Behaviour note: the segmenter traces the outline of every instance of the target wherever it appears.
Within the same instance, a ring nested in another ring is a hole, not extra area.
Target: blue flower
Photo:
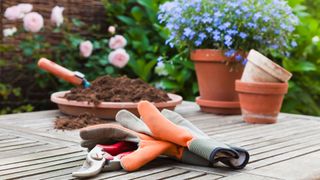
[[[197,47],[201,45],[202,44],[202,40],[198,40],[194,42],[196,43],[195,44]]]
[[[231,49],[229,50],[224,53],[226,55],[224,56],[231,57],[235,54],[236,51],[233,49]]]
[[[165,59],[161,56],[160,55],[157,59],[158,64],[159,62],[163,62],[163,59]]]
[[[203,40],[208,36],[204,33],[200,33],[199,36],[200,39]]]
[[[235,60],[239,61],[243,60],[243,57],[239,54],[235,56]]]
[[[207,27],[206,30],[209,34],[210,33],[213,31],[213,28],[211,27]]]
[[[247,25],[248,27],[253,28],[257,28],[257,25],[255,23],[249,22]]]
[[[224,37],[224,41],[225,45],[229,47],[230,46],[232,45],[232,37],[229,35],[225,35]]]
[[[292,47],[297,47],[297,45],[296,41],[292,41],[291,44]]]
[[[242,62],[243,65],[246,65],[248,61],[248,59],[244,59]]]
[[[256,21],[262,16],[261,13],[262,12],[259,12],[255,14],[254,13],[253,20]]]
[[[191,28],[188,27],[184,29],[184,33],[183,33],[185,36],[190,38],[191,40],[195,34],[194,30],[193,32]]]
[[[242,11],[241,13],[241,10],[238,9],[234,12],[238,15],[241,15]]]
[[[219,11],[218,11],[214,13],[214,16],[219,17],[221,17],[223,14]]]
[[[227,30],[227,34],[232,35],[234,35],[238,33],[238,31],[236,30],[230,29],[232,30]]]
[[[266,22],[268,22],[270,19],[270,17],[266,16],[264,18],[263,16],[263,21]]]
[[[267,28],[266,27],[262,27],[264,28],[261,28],[262,33],[263,32],[267,32]]]
[[[249,36],[245,33],[244,32],[240,32],[239,36],[243,39],[244,39]]]

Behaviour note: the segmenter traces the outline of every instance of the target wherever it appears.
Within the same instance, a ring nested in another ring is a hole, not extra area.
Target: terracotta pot
[[[259,82],[243,82],[237,79],[236,84],[236,90],[239,94],[239,98],[241,107],[242,115],[244,120],[249,123],[259,123],[263,124],[268,123],[274,123],[277,121],[277,117],[282,105],[282,103],[284,96],[287,92],[288,88],[288,83],[281,83]]]
[[[240,106],[237,93],[235,91],[235,80],[240,78],[242,74],[243,70],[242,65],[237,62],[233,59],[229,58],[224,55],[224,51],[220,50],[208,49],[199,49],[191,52],[191,58],[194,62],[200,93],[200,97],[197,98],[196,101],[200,106],[202,111],[214,113],[219,114],[241,114]],[[241,67],[232,67],[236,70],[231,71],[231,66],[240,66]]]
[[[248,55],[247,57],[248,61],[244,70],[243,74],[241,78],[241,81],[246,82],[286,82],[291,78],[292,74],[283,68],[255,50],[251,50]]]
[[[70,91],[62,91],[51,94],[51,101],[57,104],[61,112],[65,114],[77,116],[84,112],[88,112],[94,114],[100,118],[113,120],[117,112],[122,109],[126,109],[136,115],[139,116],[137,108],[138,103],[132,102],[102,102],[97,105],[95,105],[86,101],[68,101],[67,99],[63,98],[65,94]],[[153,103],[159,110],[166,109],[174,110],[176,106],[182,102],[182,97],[178,95],[174,94],[168,93],[168,95],[171,100],[165,102]]]

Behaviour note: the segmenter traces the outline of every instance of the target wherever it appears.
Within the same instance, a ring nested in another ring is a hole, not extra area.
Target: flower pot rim
[[[278,79],[283,82],[287,82],[292,76],[292,74],[288,71],[265,56],[263,55],[259,52],[253,49],[251,49],[247,57],[248,61],[260,68],[275,78]]]
[[[239,108],[240,106],[240,105],[239,101],[216,101],[204,99],[203,100],[200,96],[196,98],[196,102],[201,106],[211,107],[226,108]]]
[[[236,80],[236,91],[240,93],[245,93],[264,94],[286,94],[288,91],[288,83],[286,82],[244,82],[240,80]]]
[[[226,50],[220,49],[195,49],[190,52],[190,59],[193,61],[213,62],[224,62],[226,61],[238,63],[234,58],[227,57],[224,55],[224,51]]]

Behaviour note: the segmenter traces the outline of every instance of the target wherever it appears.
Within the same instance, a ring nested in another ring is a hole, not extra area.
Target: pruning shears
[[[38,62],[38,66],[42,69],[47,71],[62,79],[71,83],[78,86],[81,85],[85,88],[91,87],[89,86],[91,85],[90,83],[87,79],[86,81],[85,75],[80,72],[76,71],[72,71],[57,64],[45,58],[41,58]]]
[[[77,177],[90,177],[94,176],[98,174],[102,171],[113,171],[122,169],[120,161],[123,157],[129,154],[137,148],[137,147],[136,143],[121,141],[117,143],[112,145],[105,145],[97,144],[87,155],[86,159],[81,168],[77,171],[72,173],[72,176]]]

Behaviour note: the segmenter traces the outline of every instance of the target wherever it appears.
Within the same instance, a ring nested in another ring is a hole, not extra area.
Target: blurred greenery
[[[27,34],[17,47],[5,44],[0,44],[0,52],[10,53],[10,58],[0,57],[0,68],[17,69],[8,75],[9,80],[0,83],[0,114],[20,112],[52,108],[48,104],[50,92],[68,89],[73,86],[62,81],[37,68],[36,63],[40,57],[45,57],[71,69],[83,72],[90,81],[99,76],[107,74],[116,76],[125,74],[130,77],[138,77],[159,88],[180,94],[187,100],[193,100],[198,93],[198,88],[192,62],[188,60],[188,51],[180,52],[165,45],[168,33],[157,20],[157,13],[159,5],[167,0],[102,0],[107,15],[106,24],[116,26],[117,33],[125,36],[128,41],[126,49],[130,55],[129,65],[121,70],[110,65],[107,58],[110,51],[108,47],[108,40],[112,35],[98,25],[88,24],[75,19],[65,22],[62,28],[46,29],[60,37],[54,42],[48,41],[45,33],[33,34]],[[320,115],[320,60],[319,56],[320,52],[320,2],[311,0],[289,0],[289,3],[302,22],[296,29],[298,47],[292,50],[290,58],[275,56],[276,61],[292,72],[293,76],[289,83],[289,91],[285,98],[282,111],[286,112],[313,115]],[[85,40],[90,40],[94,46],[94,51],[91,57],[85,59],[79,55],[79,44]],[[46,100],[40,105],[36,104],[34,96],[29,96],[30,92],[45,93]],[[77,33],[86,31],[86,34]]]
[[[289,4],[293,7],[295,12],[300,17],[300,25],[297,27],[296,32],[299,36],[296,40],[298,45],[291,53],[291,58],[286,58],[284,57],[280,58],[283,66],[294,74],[289,84],[289,91],[285,98],[282,110],[285,112],[320,116],[320,40],[320,2],[311,0],[289,0]]]

